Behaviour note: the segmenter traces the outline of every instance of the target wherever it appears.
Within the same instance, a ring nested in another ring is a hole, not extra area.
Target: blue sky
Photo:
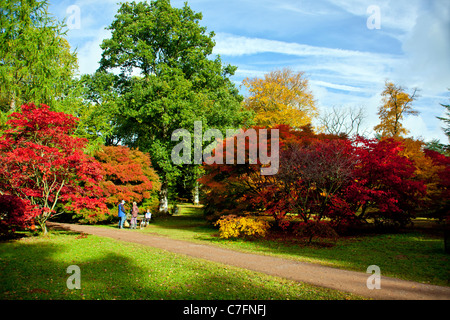
[[[380,103],[385,80],[389,80],[410,90],[416,87],[420,89],[420,95],[413,105],[421,114],[417,117],[408,117],[403,121],[412,136],[426,140],[439,139],[445,143],[449,143],[440,126],[444,124],[435,117],[444,115],[445,110],[439,103],[449,104],[450,95],[450,40],[450,0],[350,0],[346,1],[332,0],[191,0],[187,3],[194,11],[203,13],[202,25],[216,34],[214,54],[219,54],[223,62],[232,64],[238,67],[236,74],[232,78],[238,88],[244,78],[262,77],[265,73],[286,67],[305,73],[320,110],[324,111],[331,107],[363,106],[367,116],[364,125],[369,131],[378,123],[377,110]],[[119,6],[116,0],[50,0],[50,11],[59,18],[76,17],[80,24],[69,30],[68,39],[72,47],[78,51],[79,73],[93,73],[97,68],[101,55],[100,42],[111,35],[105,28],[111,24]],[[185,0],[171,0],[172,6],[181,7]],[[369,28],[367,24],[376,23],[379,28]]]

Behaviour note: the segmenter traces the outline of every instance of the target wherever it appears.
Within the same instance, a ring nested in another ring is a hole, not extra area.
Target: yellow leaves
[[[250,236],[265,236],[269,227],[269,223],[265,221],[259,219],[247,217],[239,217],[235,215],[229,215],[221,217],[215,224],[215,226],[219,225],[219,236],[226,239],[231,238],[236,238],[243,235]]]
[[[426,156],[423,150],[425,143],[419,140],[415,140],[411,138],[398,138],[402,143],[404,147],[399,153],[400,155],[404,156],[413,162],[416,168],[415,173],[419,179],[427,182],[435,179],[442,168],[438,166],[433,163],[432,159]]]
[[[312,119],[318,115],[314,98],[308,87],[308,80],[304,78],[304,72],[294,72],[288,68],[271,72],[265,75],[264,79],[257,78],[251,79],[246,78],[243,82],[251,94],[244,102],[246,108],[255,112],[255,119],[256,125],[267,126],[272,126],[278,124],[287,124],[294,128],[303,126],[311,123]]]
[[[381,123],[374,127],[374,130],[379,133],[384,137],[399,137],[409,132],[402,126],[401,121],[404,115],[416,115],[419,113],[411,108],[411,103],[414,101],[417,90],[415,89],[412,94],[407,94],[401,86],[397,86],[391,82],[386,82],[384,91],[382,93],[383,98],[382,101],[383,105],[379,109],[378,113]]]

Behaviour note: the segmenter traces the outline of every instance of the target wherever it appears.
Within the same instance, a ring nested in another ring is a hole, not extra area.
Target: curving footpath
[[[167,237],[145,234],[125,229],[113,229],[91,226],[49,222],[49,227],[56,228],[61,228],[75,232],[91,234],[154,247],[176,253],[217,262],[296,281],[347,292],[372,299],[383,300],[450,300],[450,287],[437,286],[402,280],[381,276],[380,289],[368,289],[367,281],[371,274],[333,268],[311,263],[302,262],[281,258],[242,252],[221,248],[215,246],[171,239]]]

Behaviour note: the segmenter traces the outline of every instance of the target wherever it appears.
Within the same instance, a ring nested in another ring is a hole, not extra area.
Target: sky
[[[435,117],[445,117],[445,109],[441,104],[450,104],[450,1],[446,0],[216,0],[171,0],[172,7],[182,7],[185,1],[194,11],[202,13],[203,18],[200,24],[216,34],[213,55],[220,55],[223,63],[238,66],[236,73],[231,79],[245,96],[246,92],[241,83],[244,78],[264,77],[269,72],[289,67],[294,71],[303,71],[321,113],[333,108],[364,107],[366,117],[363,127],[371,136],[373,127],[379,122],[377,111],[381,103],[381,93],[387,80],[403,87],[410,93],[417,87],[419,95],[413,106],[421,114],[406,117],[403,123],[413,137],[427,141],[438,139],[443,143],[449,142],[442,129],[443,123]],[[97,70],[102,51],[100,45],[103,40],[110,37],[110,31],[105,29],[111,25],[119,7],[118,0],[50,0],[50,12],[60,19],[65,19],[69,27],[67,39],[78,56],[80,74],[91,74]]]

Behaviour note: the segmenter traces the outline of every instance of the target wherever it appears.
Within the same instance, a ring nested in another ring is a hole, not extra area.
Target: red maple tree
[[[403,146],[401,142],[390,139],[377,140],[359,137],[351,140],[344,136],[316,134],[308,127],[295,130],[285,126],[278,126],[280,138],[279,172],[272,176],[263,176],[259,175],[261,164],[230,165],[216,164],[205,166],[206,175],[199,181],[204,185],[206,197],[206,213],[213,219],[229,214],[269,214],[273,216],[277,224],[284,228],[289,224],[288,217],[298,217],[305,223],[327,219],[333,226],[371,220],[380,223],[403,225],[413,216],[419,201],[426,193],[425,183],[416,176],[413,162],[401,154]]]
[[[73,134],[77,125],[77,118],[64,113],[51,111],[49,107],[45,105],[37,106],[31,103],[21,106],[21,112],[16,112],[10,115],[6,124],[8,128],[0,138],[0,197],[13,196],[21,200],[24,205],[16,219],[8,220],[10,225],[24,223],[23,218],[30,224],[37,223],[41,228],[44,234],[47,233],[46,221],[55,213],[55,208],[58,201],[67,204],[67,208],[78,212],[83,209],[90,209],[92,216],[107,209],[101,196],[101,191],[96,185],[101,179],[100,167],[97,161],[83,152],[87,143],[86,139],[76,138]]]
[[[433,164],[437,169],[437,174],[435,178],[436,188],[436,192],[429,195],[431,201],[430,202],[428,209],[432,211],[434,216],[435,216],[441,220],[444,220],[450,226],[450,156],[444,155],[432,150],[424,149],[425,156],[431,159]]]
[[[354,171],[354,180],[342,193],[342,197],[346,202],[354,215],[360,220],[373,219],[375,223],[405,225],[413,217],[421,199],[426,193],[426,188],[424,182],[417,178],[413,161],[400,154],[404,147],[402,142],[391,138],[378,141],[377,139],[367,139],[359,137],[354,142],[356,146],[355,151],[358,161]]]

